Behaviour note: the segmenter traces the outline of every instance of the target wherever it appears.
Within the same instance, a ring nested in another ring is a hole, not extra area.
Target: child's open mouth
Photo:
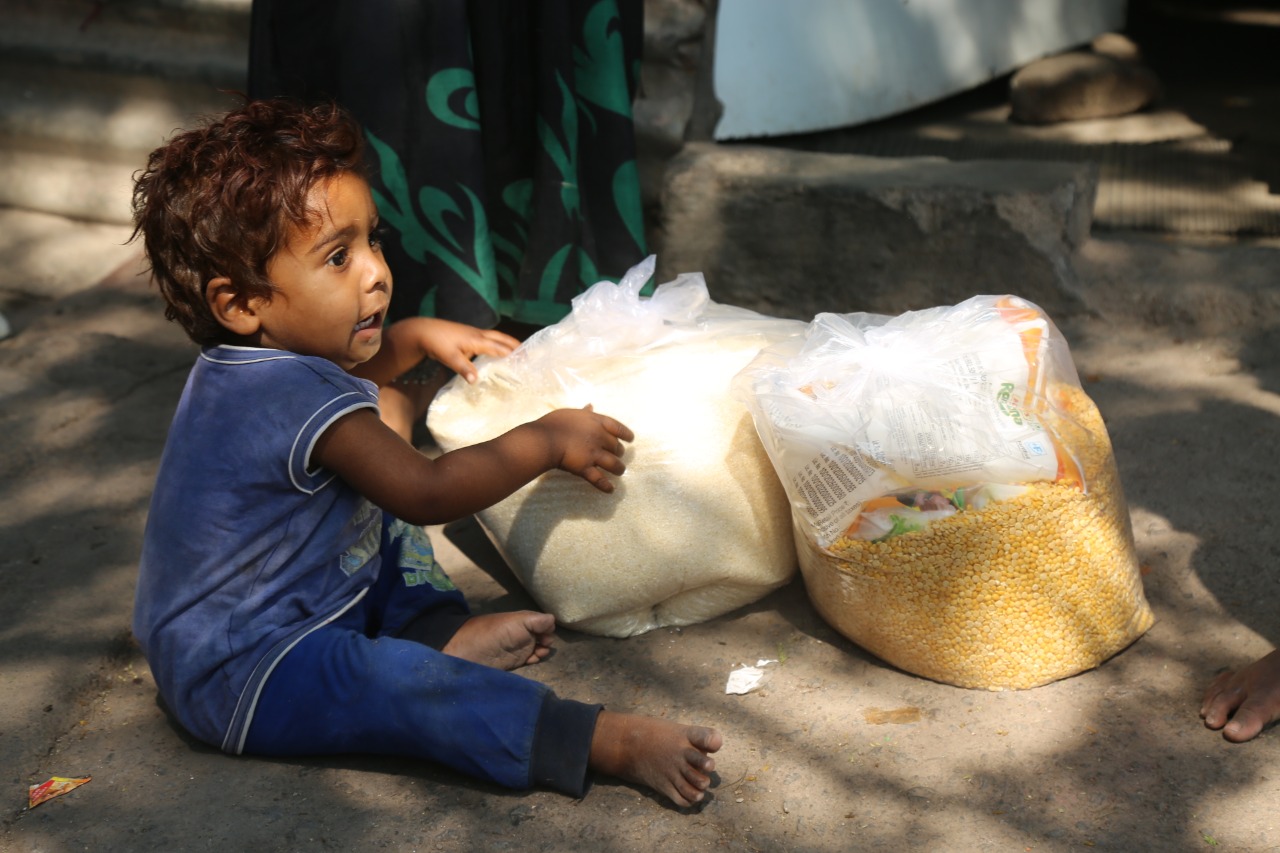
[[[354,331],[358,333],[364,330],[378,326],[381,322],[382,312],[377,312],[354,325]]]

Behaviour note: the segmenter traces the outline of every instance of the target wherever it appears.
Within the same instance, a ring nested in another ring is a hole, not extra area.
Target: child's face
[[[348,370],[376,355],[382,341],[382,333],[393,285],[376,232],[378,217],[367,183],[357,175],[344,173],[312,188],[307,202],[321,216],[317,224],[290,229],[287,244],[267,261],[267,276],[277,290],[270,301],[253,305],[260,324],[260,345],[328,359]]]

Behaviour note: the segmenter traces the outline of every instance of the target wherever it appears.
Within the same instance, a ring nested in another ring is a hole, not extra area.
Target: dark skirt
[[[427,314],[489,328],[504,318],[531,325],[549,325],[567,314],[571,298],[600,279],[616,280],[646,255],[631,105],[635,93],[643,35],[643,0],[256,0],[253,4],[249,97],[289,96],[309,101],[334,99],[353,113],[366,129],[368,174],[381,219],[390,229],[384,245],[395,282],[391,319]]]

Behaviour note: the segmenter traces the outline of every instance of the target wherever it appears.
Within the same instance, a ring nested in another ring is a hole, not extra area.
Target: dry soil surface
[[[563,631],[555,657],[524,672],[566,695],[619,709],[714,725],[725,735],[716,784],[705,804],[682,812],[629,785],[601,779],[581,802],[549,792],[512,793],[421,763],[375,756],[281,761],[226,757],[182,734],[159,707],[153,682],[128,633],[136,561],[149,492],[166,427],[195,350],[161,315],[160,304],[130,263],[97,286],[52,300],[9,299],[2,305],[20,331],[0,345],[0,641],[4,661],[0,676],[0,848],[13,851],[238,850],[907,850],[1280,850],[1280,737],[1272,730],[1247,745],[1231,745],[1198,721],[1199,696],[1216,671],[1255,659],[1279,640],[1280,540],[1269,495],[1280,471],[1280,347],[1275,336],[1280,248],[1254,243],[1195,244],[1112,236],[1087,243],[1075,261],[1090,312],[1060,319],[1086,387],[1108,420],[1157,624],[1131,647],[1093,671],[1025,692],[983,692],[950,687],[897,671],[837,635],[817,616],[799,579],[755,604],[706,623],[617,641]],[[532,605],[472,521],[433,531],[445,567],[481,611]],[[93,776],[91,783],[33,810],[24,810],[27,786],[52,776]],[[725,694],[731,670],[771,658],[763,686],[745,695]]]

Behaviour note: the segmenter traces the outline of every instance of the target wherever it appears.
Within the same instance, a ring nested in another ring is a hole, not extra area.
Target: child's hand
[[[580,409],[563,409],[552,411],[536,422],[550,430],[560,452],[559,468],[581,477],[598,489],[607,493],[614,491],[614,485],[605,473],[620,475],[626,470],[621,458],[625,448],[622,442],[634,440],[634,435],[629,428],[610,417],[595,413],[590,405]]]
[[[487,330],[460,323],[434,318],[411,318],[411,321],[430,321],[416,324],[414,330],[419,336],[419,344],[426,355],[462,376],[469,383],[475,383],[478,374],[470,360],[478,355],[507,356],[521,343],[513,337],[497,330]]]
[[[497,330],[484,330],[464,324],[430,317],[414,317],[401,320],[388,326],[384,332],[381,348],[370,360],[352,369],[351,373],[384,386],[423,361],[424,357],[433,359],[461,375],[469,382],[476,381],[477,373],[470,359],[478,355],[507,356],[519,345],[519,340]]]

